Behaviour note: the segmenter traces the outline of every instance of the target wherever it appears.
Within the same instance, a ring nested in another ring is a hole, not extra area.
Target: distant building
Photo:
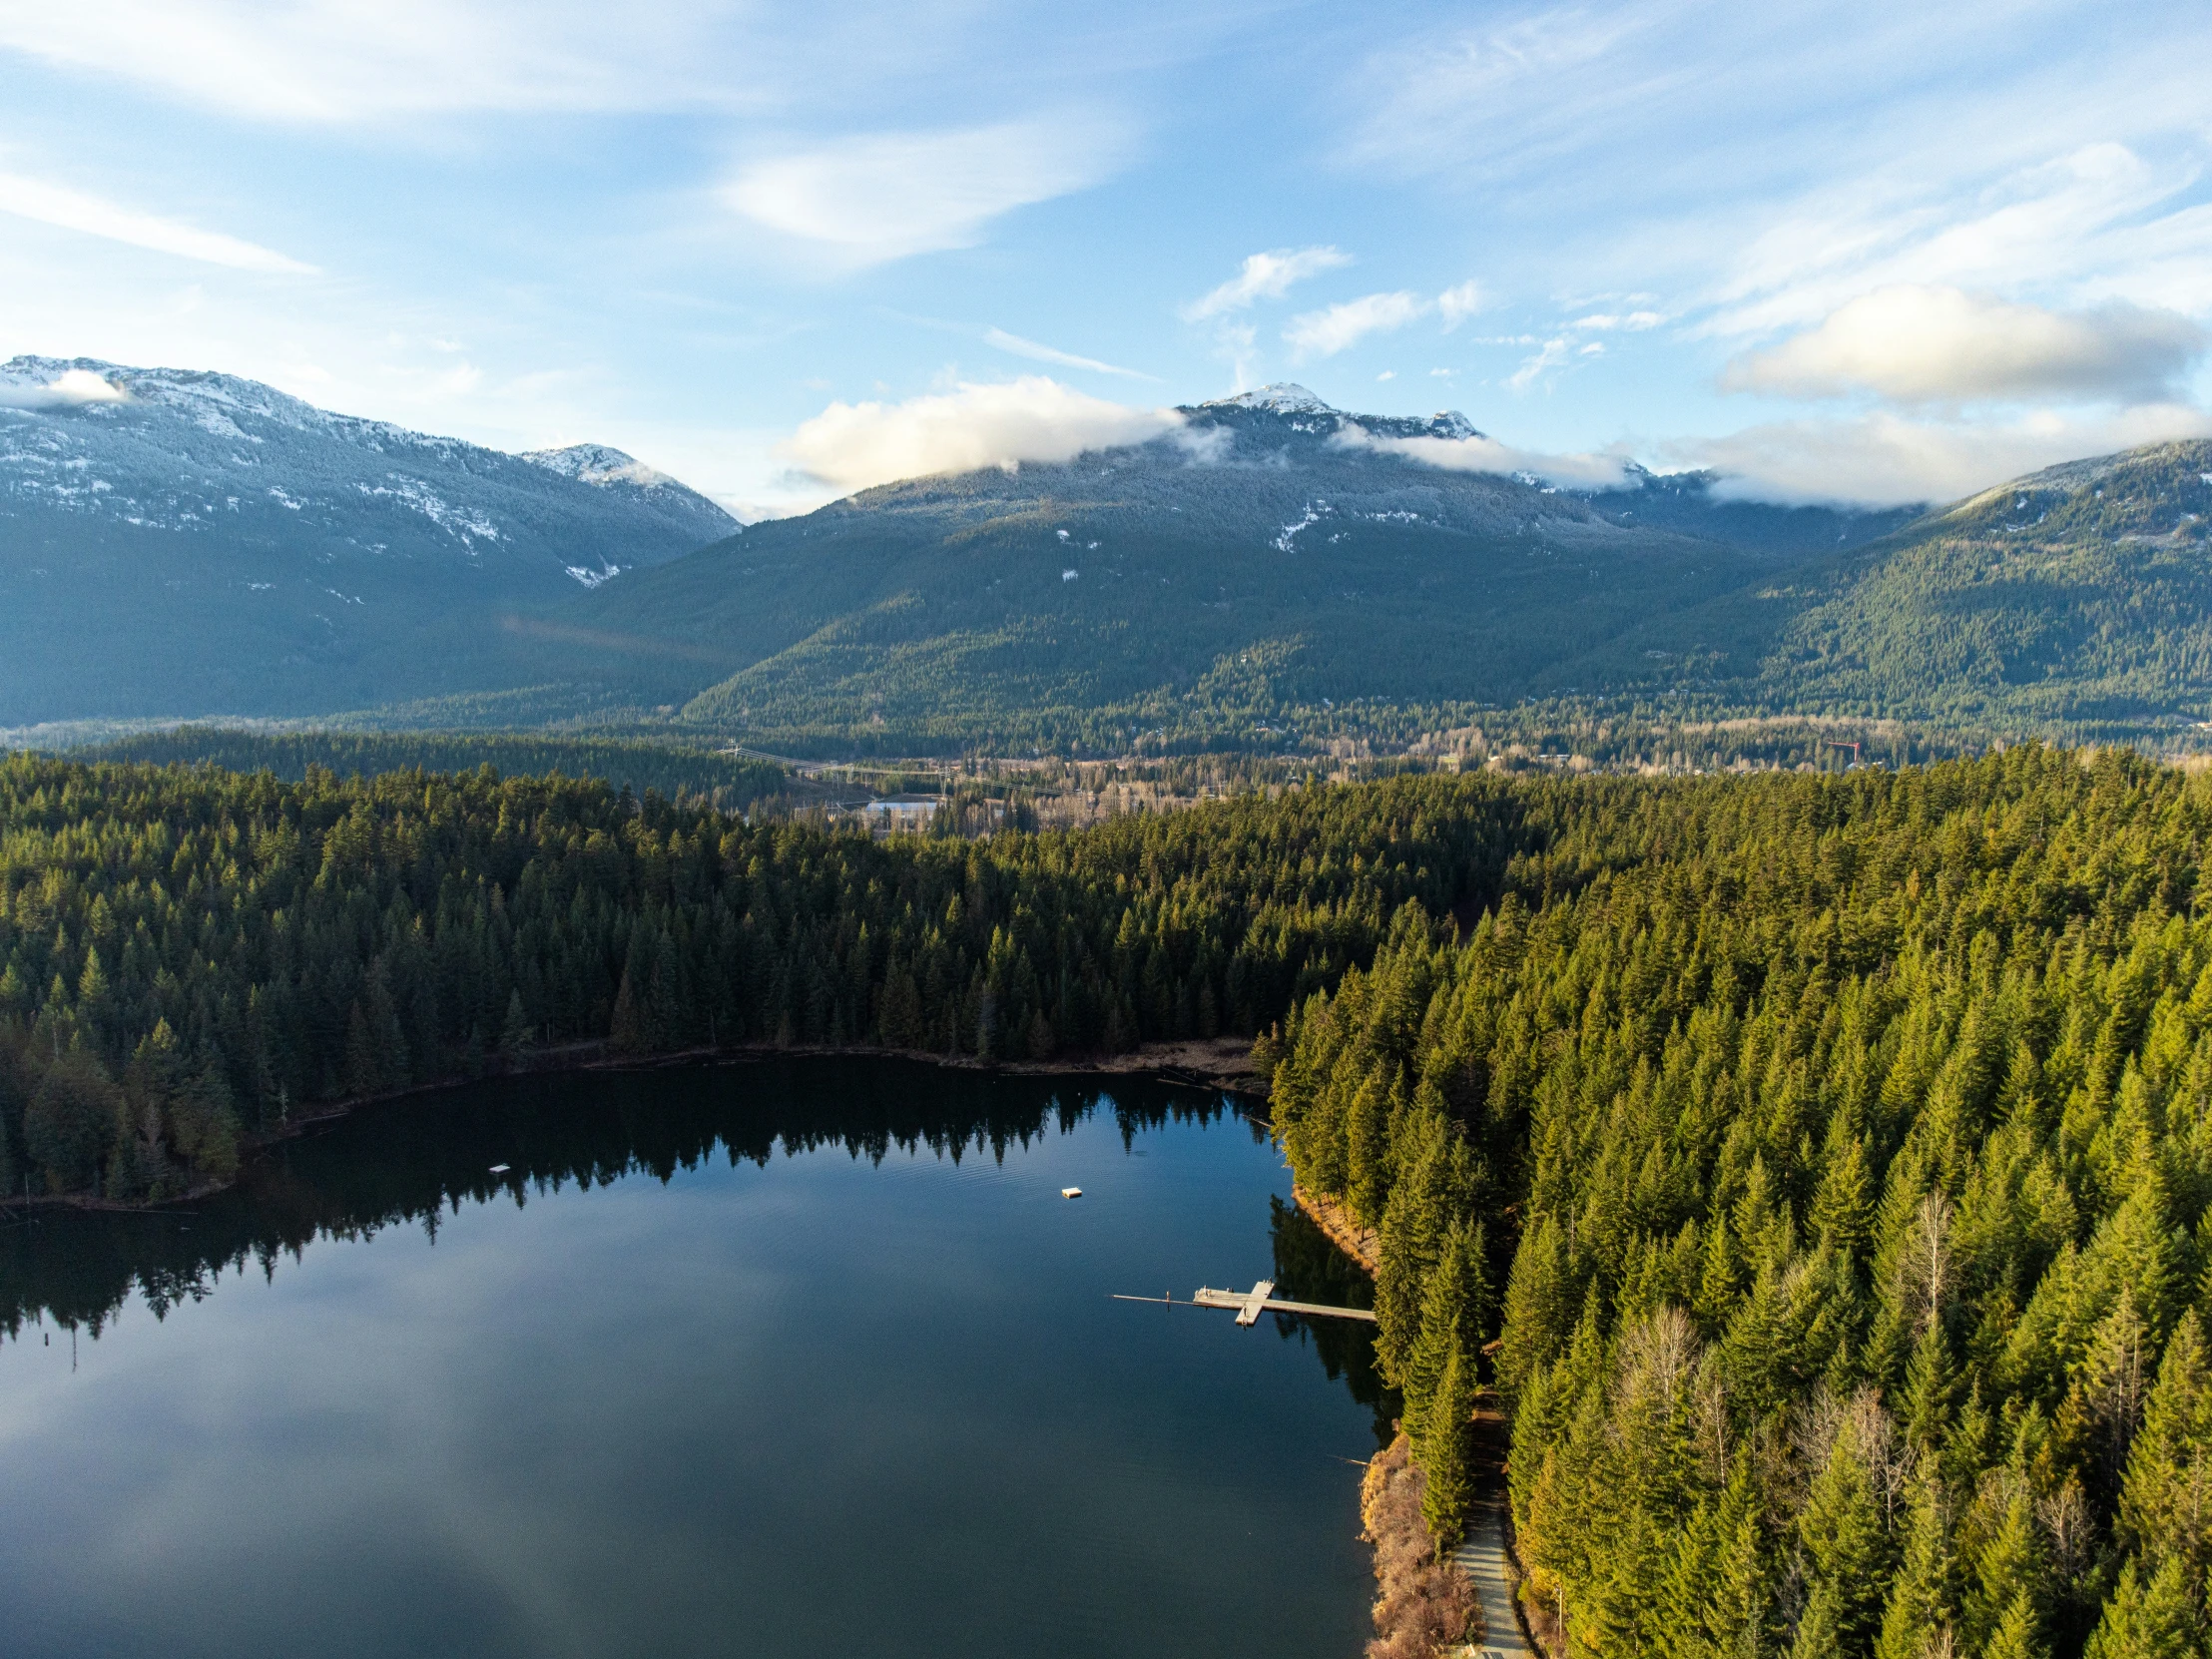
[[[922,830],[928,828],[943,798],[935,796],[913,795],[899,795],[869,802],[862,810],[866,821],[872,826],[894,830]]]

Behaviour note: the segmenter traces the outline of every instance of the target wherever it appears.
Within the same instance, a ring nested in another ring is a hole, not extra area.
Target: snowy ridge
[[[1289,382],[1278,382],[1226,398],[1201,403],[1202,408],[1235,408],[1258,409],[1287,414],[1337,414],[1337,410],[1304,386]]]
[[[585,443],[559,448],[521,452],[518,458],[566,477],[597,486],[625,483],[648,489],[678,484],[676,480],[618,449],[605,445]]]
[[[0,364],[0,516],[58,514],[182,533],[222,530],[235,535],[416,558],[455,553],[473,562],[492,548],[564,578],[578,569],[609,573],[684,553],[735,532],[739,525],[720,506],[619,450],[591,443],[522,457],[380,421],[329,412],[262,383],[226,374],[25,355]]]

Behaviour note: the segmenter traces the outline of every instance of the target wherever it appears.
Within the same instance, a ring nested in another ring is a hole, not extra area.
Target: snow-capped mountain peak
[[[1287,414],[1332,414],[1339,412],[1306,387],[1291,382],[1277,382],[1227,398],[1213,400],[1200,406],[1212,408],[1249,408]]]
[[[649,489],[675,484],[676,480],[614,447],[589,442],[564,447],[521,452],[519,458],[566,477],[597,486],[626,483]]]
[[[136,684],[146,709],[190,692],[207,706],[259,711],[277,698],[302,706],[367,706],[387,684],[422,686],[465,659],[482,662],[511,617],[726,538],[740,527],[720,506],[616,450],[584,445],[553,462],[325,410],[257,381],[219,373],[23,355],[0,365],[0,703],[43,685],[61,714],[92,713]]]
[[[519,456],[381,421],[330,412],[261,382],[221,373],[25,355],[0,364],[0,516],[52,511],[149,530],[257,537],[268,533],[298,547],[310,542],[406,558],[457,552],[471,559],[496,546],[565,574],[579,548],[592,552],[591,568],[625,568],[682,553],[739,529],[722,508],[620,450],[589,444]]]

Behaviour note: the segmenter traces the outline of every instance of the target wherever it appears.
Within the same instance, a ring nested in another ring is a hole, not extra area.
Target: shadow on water
[[[1339,1250],[1313,1221],[1294,1205],[1271,1195],[1271,1226],[1277,1295],[1285,1299],[1363,1308],[1374,1307],[1374,1286],[1367,1276]],[[1394,1436],[1393,1421],[1403,1409],[1399,1394],[1384,1383],[1376,1367],[1373,1326],[1359,1322],[1275,1315],[1273,1321],[1282,1340],[1312,1345],[1331,1381],[1344,1381],[1354,1398],[1373,1413],[1377,1445],[1385,1447]]]
[[[14,1337],[31,1321],[97,1334],[136,1292],[159,1319],[177,1304],[206,1297],[220,1274],[258,1265],[267,1277],[320,1237],[359,1239],[398,1225],[419,1225],[434,1239],[442,1218],[462,1207],[651,1175],[663,1183],[720,1155],[735,1164],[839,1147],[858,1160],[924,1149],[950,1160],[994,1159],[1109,1112],[1128,1148],[1142,1131],[1174,1122],[1215,1123],[1234,1112],[1224,1095],[1119,1076],[1108,1093],[1089,1081],[946,1070],[910,1061],[814,1059],[507,1080],[371,1107],[280,1142],[249,1161],[235,1187],[200,1203],[140,1213],[47,1211],[0,1229],[0,1330]],[[1278,1220],[1277,1274],[1289,1284],[1322,1286],[1327,1265]],[[1364,1404],[1360,1373],[1331,1332],[1320,1349],[1331,1376],[1347,1375]],[[726,1082],[741,1067],[759,1087],[731,1090]]]

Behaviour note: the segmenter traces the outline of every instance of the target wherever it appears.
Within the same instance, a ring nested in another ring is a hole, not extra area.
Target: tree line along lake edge
[[[537,1048],[632,1062],[703,1047],[889,1048],[1029,1067],[1159,1043],[1254,1039],[1296,1180],[1377,1234],[1378,1355],[1428,1480],[1438,1535],[1464,1524],[1470,1401],[1493,1387],[1511,1408],[1510,1506],[1532,1597],[1571,1652],[1920,1654],[1936,1638],[1955,1653],[2127,1656],[2203,1650],[2212,1410],[2212,926],[2201,892],[2212,784],[2127,754],[2025,748],[1897,772],[1662,780],[1420,776],[1252,797],[1070,831],[882,840],[810,825],[735,823],[706,803],[627,799],[595,782],[473,774],[301,780],[19,756],[0,763],[0,1148],[6,1182],[145,1204],[229,1178],[250,1139],[333,1102],[407,1089]]]

